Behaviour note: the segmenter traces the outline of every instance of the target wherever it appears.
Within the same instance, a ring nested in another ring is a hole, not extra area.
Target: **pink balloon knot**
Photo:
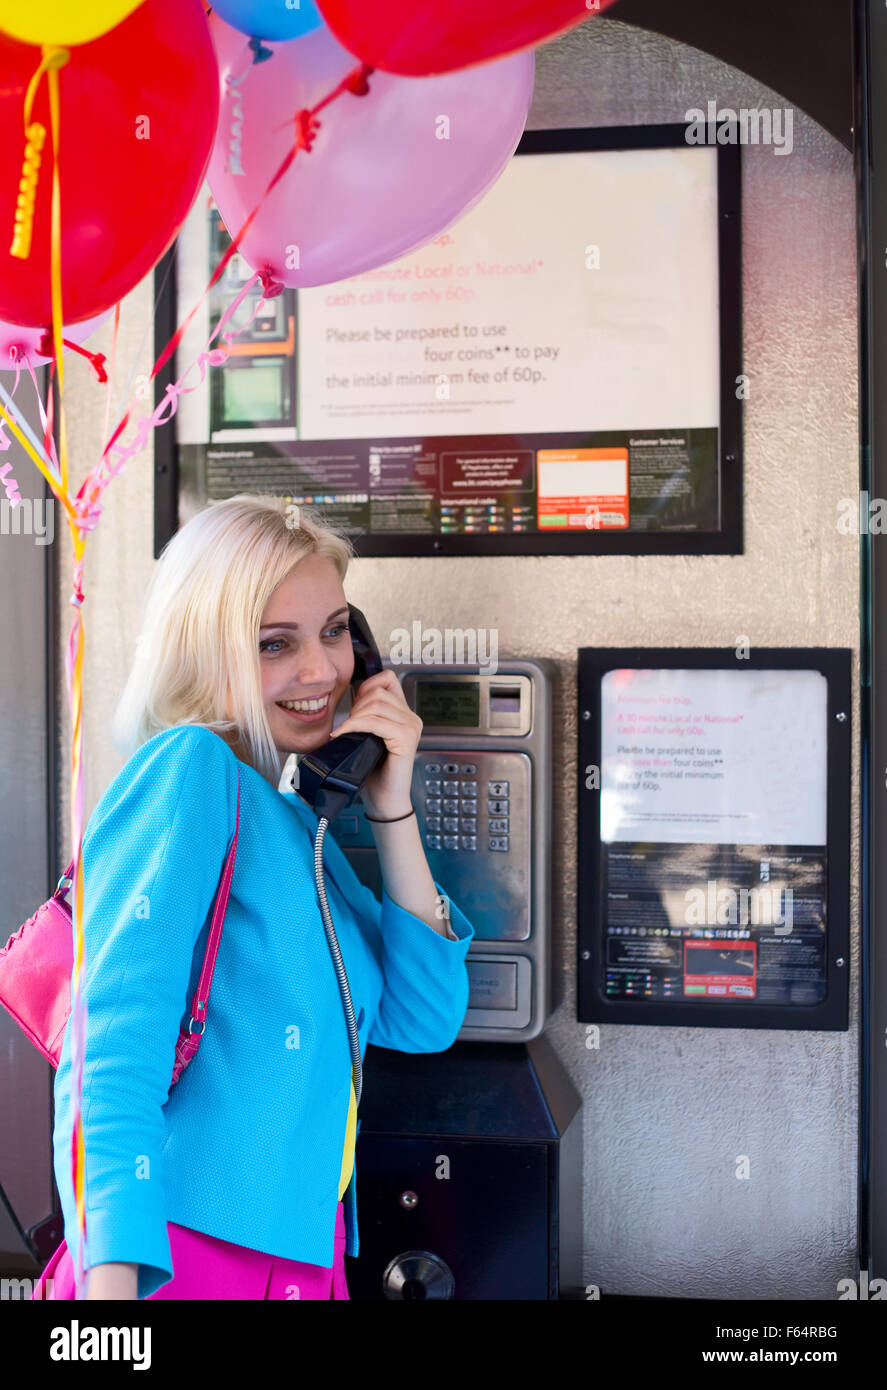
[[[269,267],[259,272],[263,293],[263,298],[268,299],[279,296],[284,290],[286,286],[280,281],[275,278]]]

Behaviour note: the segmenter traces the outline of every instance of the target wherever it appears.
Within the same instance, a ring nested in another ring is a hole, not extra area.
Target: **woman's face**
[[[329,741],[334,713],[351,680],[355,659],[348,624],[348,609],[341,580],[332,560],[313,554],[298,563],[271,594],[260,621],[259,654],[263,700],[275,745],[281,753],[307,752]],[[284,707],[285,703],[299,706],[294,710]]]

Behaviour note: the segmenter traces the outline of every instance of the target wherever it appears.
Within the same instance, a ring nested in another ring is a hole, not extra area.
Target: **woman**
[[[295,791],[278,791],[284,762],[330,740],[334,713],[351,680],[354,661],[343,582],[352,551],[346,540],[302,511],[294,527],[287,504],[273,497],[242,495],[205,507],[172,538],[152,575],[133,668],[114,718],[114,743],[131,757],[94,809],[83,838],[86,1038],[82,1088],[89,1299],[347,1298],[343,1254],[358,1254],[354,1162],[356,1122],[348,1032],[315,889],[313,851],[317,817]],[[323,846],[328,899],[350,986],[360,1041],[408,1052],[445,1051],[457,1037],[469,999],[465,959],[474,929],[431,876],[410,802],[412,768],[423,722],[408,708],[395,673],[387,669],[366,679],[339,730],[377,733],[388,752],[360,790],[381,863],[382,903],[360,882],[330,835]],[[199,976],[214,898],[235,826],[239,772],[241,803],[235,865],[202,1042],[196,1056],[170,1091],[176,1040]],[[55,1080],[54,1166],[67,1238],[44,1272],[55,1298],[74,1297],[73,1264],[77,1227],[71,1172],[71,1066],[69,1026]]]

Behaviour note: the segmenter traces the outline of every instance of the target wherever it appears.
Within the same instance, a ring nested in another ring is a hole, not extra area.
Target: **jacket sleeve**
[[[395,903],[383,887],[381,902],[358,878],[340,845],[328,834],[324,853],[348,899],[354,915],[370,927],[377,941],[377,951],[383,974],[383,987],[378,1010],[367,1036],[367,1042],[381,1047],[408,1052],[432,1052],[448,1050],[456,1038],[464,1020],[469,992],[466,958],[474,932],[472,924],[436,880],[435,887],[453,933],[452,939],[441,935],[426,922]]]
[[[197,726],[179,726],[159,734],[137,752],[107,790],[90,819],[82,844],[85,969],[80,984],[87,1011],[81,1107],[85,1153],[86,1241],[84,1268],[112,1261],[138,1264],[138,1298],[144,1298],[173,1277],[163,1183],[162,1152],[166,1135],[163,1107],[169,1094],[177,1037],[191,1001],[187,996],[194,947],[211,910],[234,829],[237,792],[237,762],[217,734]],[[73,1258],[78,1232],[71,1169],[71,1028],[68,1024],[55,1082],[54,1169],[65,1221],[65,1236]]]
[[[446,1051],[455,1041],[464,1020],[470,994],[466,958],[475,929],[435,879],[435,887],[448,912],[449,923],[457,939],[450,940],[394,902],[383,887],[381,907],[373,894],[366,890],[376,905],[382,942],[384,986],[378,1012],[368,1036],[368,1042],[381,1047],[410,1052]]]

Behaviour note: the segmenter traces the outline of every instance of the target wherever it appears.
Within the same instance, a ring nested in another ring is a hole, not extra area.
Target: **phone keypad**
[[[488,852],[508,853],[510,845],[510,803],[508,782],[489,780],[484,784],[477,781],[477,764],[466,764],[429,762],[424,764],[425,814],[425,841],[427,848],[467,852],[477,852],[479,833],[486,831],[486,848]]]

